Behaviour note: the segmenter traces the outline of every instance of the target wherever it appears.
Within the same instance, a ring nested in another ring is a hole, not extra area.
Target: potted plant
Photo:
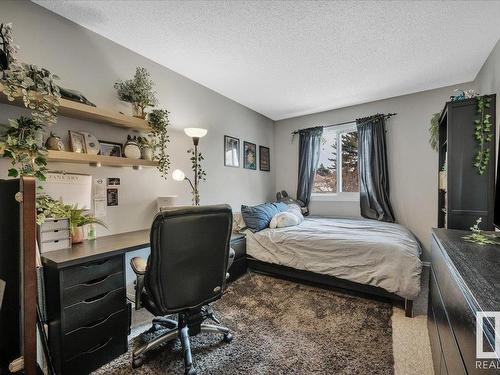
[[[154,149],[153,140],[151,139],[151,135],[146,135],[148,136],[139,136],[138,139],[138,143],[140,147],[141,151],[141,158],[145,160],[153,160]]]
[[[143,67],[137,67],[136,72],[133,79],[122,81],[120,80],[116,82],[114,86],[117,91],[119,99],[133,104],[134,116],[144,119],[146,118],[146,114],[145,109],[148,107],[152,107],[156,105],[158,101],[155,93],[153,90],[153,81],[151,80],[149,72]]]
[[[33,176],[44,182],[47,162],[46,157],[47,153],[46,149],[43,145],[43,133],[42,135],[43,125],[35,119],[24,117],[9,121],[10,126],[0,136],[0,153],[3,157],[12,159],[12,167],[8,171],[9,177]]]
[[[169,111],[162,109],[153,109],[148,116],[148,122],[152,130],[150,134],[155,158],[157,159],[159,164],[158,167],[162,177],[167,178],[168,172],[170,168],[170,157],[167,151],[168,149],[168,144],[170,141],[168,133],[168,126],[170,125],[169,118]]]
[[[71,206],[67,205],[67,217],[69,217],[72,242],[73,244],[82,242],[84,238],[83,226],[87,224],[97,224],[107,228],[106,224],[101,220],[86,212],[86,210],[82,208],[78,208],[77,205]]]
[[[37,220],[37,224],[42,225],[47,218],[68,218],[70,223],[70,227],[72,243],[81,243],[84,237],[83,226],[87,224],[97,224],[107,228],[106,224],[102,220],[98,219],[87,212],[82,208],[78,208],[77,205],[68,205],[59,200],[56,200],[45,194],[41,194],[36,198]]]

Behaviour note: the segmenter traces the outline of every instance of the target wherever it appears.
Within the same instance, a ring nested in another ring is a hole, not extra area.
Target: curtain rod
[[[356,121],[358,120],[350,120],[352,121],[347,121],[338,123],[321,126],[319,127],[327,128],[336,126],[345,125],[358,122]],[[390,113],[386,114],[383,114],[383,116],[386,120],[387,119],[393,116],[397,115],[397,113]],[[300,130],[310,129],[313,128],[312,126],[311,128],[308,128],[292,131],[291,134],[294,135],[298,134]],[[376,115],[367,117],[365,118],[368,119],[378,115]]]

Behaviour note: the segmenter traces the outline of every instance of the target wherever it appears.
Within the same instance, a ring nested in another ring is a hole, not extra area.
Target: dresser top
[[[460,230],[440,229],[434,229],[433,234],[444,251],[448,255],[449,259],[468,289],[483,311],[500,311],[500,246],[490,245],[479,245],[465,241],[463,237],[470,234],[472,232]]]
[[[46,252],[41,255],[43,264],[57,268],[63,268],[108,257],[125,253],[131,251],[147,248],[150,246],[150,229],[134,231],[124,233],[100,237],[94,240],[86,240],[79,244],[74,244],[72,248],[63,249],[54,251]],[[231,241],[244,237],[242,234],[232,234]]]

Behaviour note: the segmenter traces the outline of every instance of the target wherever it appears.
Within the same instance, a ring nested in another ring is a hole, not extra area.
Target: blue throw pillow
[[[273,216],[280,212],[284,211],[289,207],[283,203],[266,203],[255,206],[249,206],[241,205],[241,213],[247,227],[254,232],[262,230],[268,227],[271,220]]]

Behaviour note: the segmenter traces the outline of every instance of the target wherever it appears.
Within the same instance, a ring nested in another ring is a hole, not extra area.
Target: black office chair
[[[151,253],[147,262],[142,258],[132,258],[131,264],[137,276],[136,289],[136,309],[144,307],[158,318],[153,319],[153,326],[148,332],[167,328],[167,331],[140,347],[134,350],[132,364],[134,368],[142,365],[145,353],[166,342],[179,338],[181,342],[184,357],[185,373],[191,375],[196,373],[192,358],[189,337],[204,332],[221,333],[225,342],[232,342],[232,336],[228,328],[218,325],[202,323],[208,318],[220,325],[209,304],[221,298],[225,288],[228,268],[234,257],[234,251],[229,246],[232,227],[232,210],[227,204],[211,206],[170,208],[157,214],[152,225],[150,237]],[[164,317],[171,314],[178,314],[178,321]]]

